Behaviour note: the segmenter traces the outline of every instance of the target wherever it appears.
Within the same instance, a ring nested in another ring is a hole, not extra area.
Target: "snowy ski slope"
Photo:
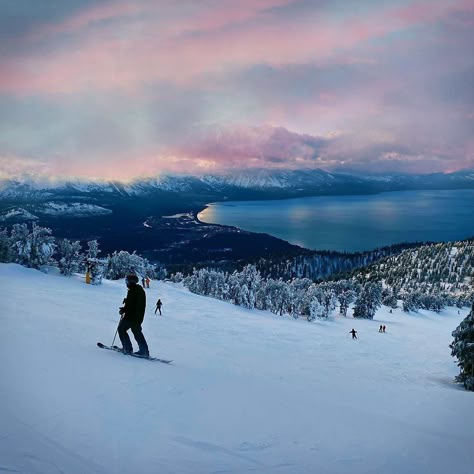
[[[92,473],[296,473],[374,474],[471,473],[474,465],[474,395],[451,382],[458,370],[450,354],[451,333],[468,311],[449,308],[439,315],[425,312],[407,315],[400,310],[380,309],[373,322],[335,316],[327,321],[310,323],[241,308],[223,302],[191,294],[178,285],[152,282],[144,327],[152,355],[175,360],[170,366],[129,357],[95,347],[98,341],[111,344],[118,320],[118,309],[127,291],[124,282],[104,281],[103,286],[87,286],[79,276],[69,278],[28,269],[12,264],[0,264],[1,300],[0,472],[85,474]],[[153,315],[156,298],[162,298],[164,317]],[[352,327],[359,331],[360,340],[352,341],[348,333]],[[378,334],[379,324],[387,324],[387,334]]]

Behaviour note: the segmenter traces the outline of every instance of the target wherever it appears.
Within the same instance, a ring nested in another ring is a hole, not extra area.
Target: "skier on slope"
[[[144,319],[146,304],[146,294],[142,287],[138,284],[139,280],[137,275],[131,274],[126,277],[126,283],[128,290],[127,296],[124,302],[124,306],[119,309],[119,312],[122,316],[118,328],[118,332],[123,348],[123,352],[127,354],[132,353],[133,349],[127,330],[131,329],[135,339],[140,349],[134,354],[147,357],[149,356],[149,349],[141,328]]]
[[[155,316],[158,310],[159,312],[159,314],[162,315],[161,309],[162,305],[161,299],[158,299],[157,304],[156,302],[155,314]]]
[[[352,329],[352,330],[348,332],[351,334],[352,334],[352,339],[357,339],[357,331],[354,330],[356,329]]]

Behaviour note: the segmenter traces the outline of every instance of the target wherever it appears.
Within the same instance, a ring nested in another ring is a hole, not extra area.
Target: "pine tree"
[[[336,296],[339,302],[340,308],[340,314],[345,317],[347,316],[347,311],[351,303],[356,299],[357,293],[356,285],[352,281],[348,280],[341,280],[336,283],[335,288]]]
[[[58,245],[57,249],[58,255],[58,264],[60,271],[60,273],[66,276],[70,276],[71,275],[78,270],[80,264],[81,258],[81,245],[79,241],[72,242],[67,239],[63,239],[58,241]]]
[[[453,332],[454,342],[449,346],[452,350],[451,355],[458,359],[458,365],[460,368],[460,374],[454,379],[458,382],[462,383],[467,390],[474,391],[474,302],[471,307],[471,311],[467,316]]]
[[[309,314],[307,318],[308,321],[312,321],[317,318],[321,318],[324,317],[325,313],[325,309],[316,296],[311,300],[309,307]]]
[[[91,284],[96,285],[101,285],[105,269],[105,262],[97,258],[88,258],[86,261],[87,272],[89,272],[91,280]]]
[[[12,258],[11,245],[11,240],[8,234],[8,233],[7,229],[1,229],[0,232],[0,262],[6,263],[10,262]]]
[[[13,260],[21,265],[32,268],[38,269],[53,262],[52,257],[55,251],[56,246],[54,242],[54,238],[51,234],[51,229],[39,226],[33,222],[31,231],[28,229],[27,224],[15,224],[12,228],[10,240],[12,244],[13,254]]]
[[[354,318],[373,319],[376,311],[380,306],[381,304],[382,287],[380,283],[369,282],[365,284],[355,303],[353,313]]]
[[[102,251],[99,250],[99,245],[97,240],[87,241],[88,248],[86,251],[86,256],[85,254],[86,259],[94,259],[98,258],[98,254]]]

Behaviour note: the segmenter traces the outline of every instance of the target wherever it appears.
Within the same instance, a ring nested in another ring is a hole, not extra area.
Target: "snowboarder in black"
[[[352,334],[352,339],[358,339],[356,333],[357,335],[357,331],[354,330],[356,329],[353,329],[348,333]]]
[[[383,331],[383,327],[381,324],[379,328],[379,333],[382,333]]]
[[[159,312],[159,314],[162,315],[161,309],[162,305],[161,299],[158,299],[157,304],[156,302],[155,314],[155,316],[158,310]]]
[[[119,309],[119,312],[122,316],[118,328],[118,332],[123,348],[123,353],[130,354],[133,349],[127,330],[131,329],[135,339],[140,349],[135,354],[142,356],[149,356],[149,349],[141,328],[144,319],[146,304],[146,297],[145,292],[142,287],[138,284],[139,280],[136,275],[132,274],[126,277],[126,282],[128,290],[127,296],[124,303],[124,306]]]
[[[383,333],[385,333],[386,327],[387,326],[383,325],[382,330]]]

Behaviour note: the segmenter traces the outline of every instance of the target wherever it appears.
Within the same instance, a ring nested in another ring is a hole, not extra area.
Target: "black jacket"
[[[128,289],[128,291],[124,306],[124,319],[126,319],[137,324],[142,324],[144,319],[146,304],[146,295],[144,289],[138,284]]]

